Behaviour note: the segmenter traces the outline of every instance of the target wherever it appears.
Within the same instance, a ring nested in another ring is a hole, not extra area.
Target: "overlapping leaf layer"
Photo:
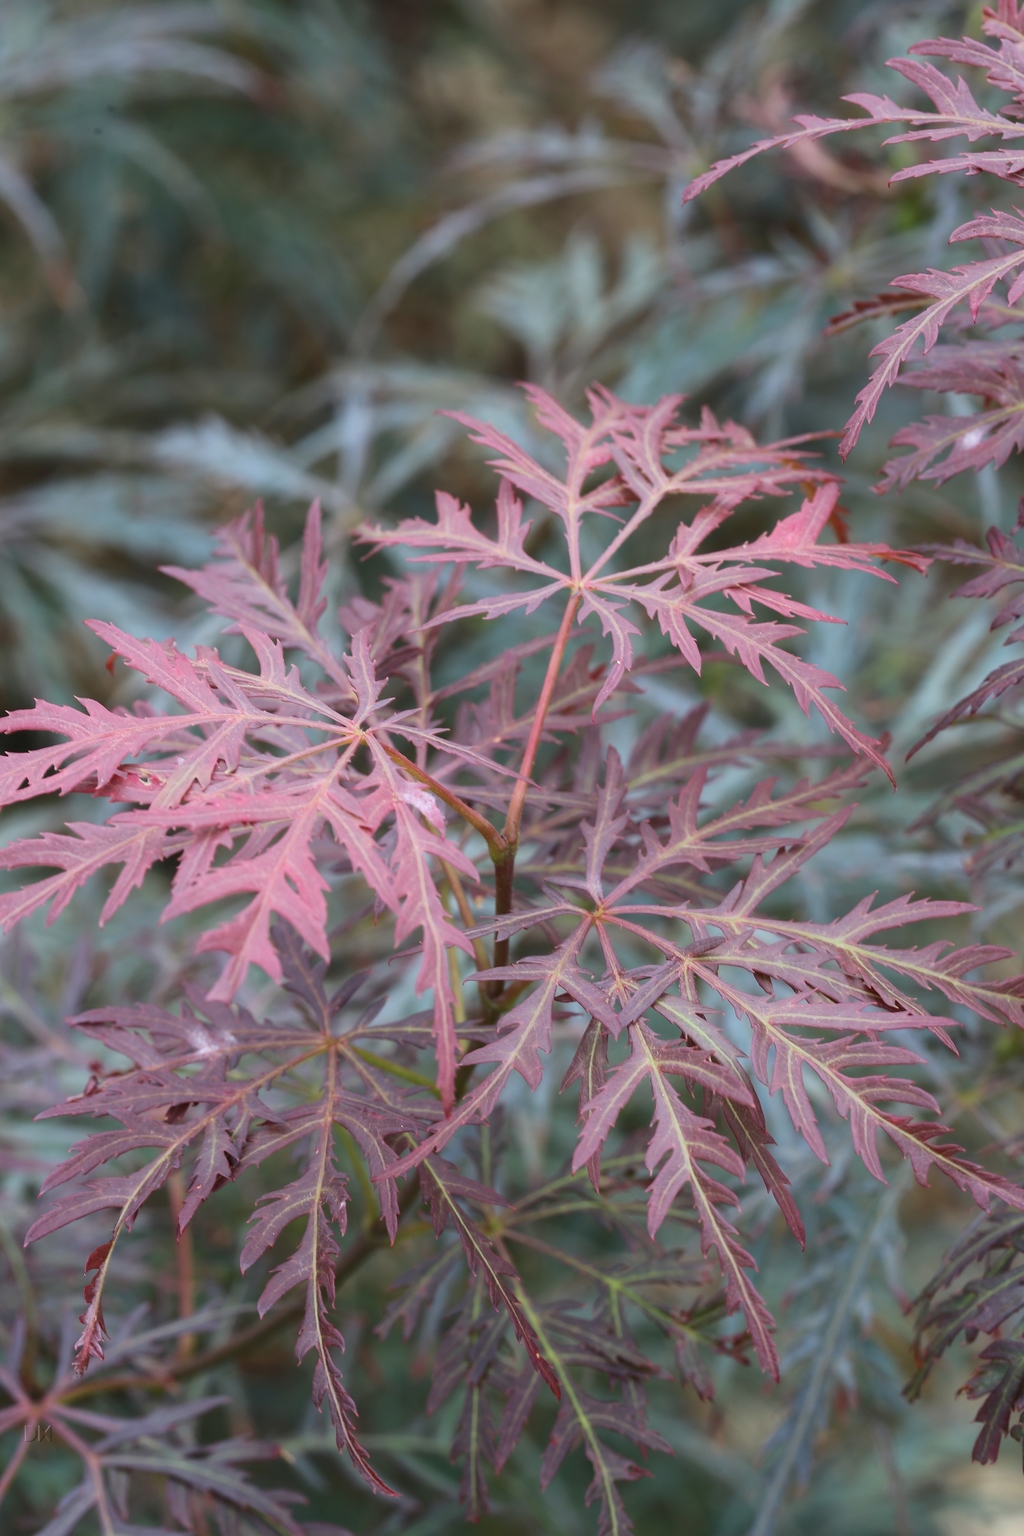
[[[902,490],[916,480],[941,484],[960,473],[997,470],[1024,447],[1020,328],[1024,320],[1024,225],[1019,208],[1005,205],[1005,185],[994,192],[1001,205],[954,228],[949,243],[979,241],[983,254],[961,266],[893,277],[895,292],[860,301],[833,322],[834,330],[911,311],[871,352],[879,361],[857,400],[840,448],[844,456],[853,448],[887,388],[896,383],[952,397],[955,408],[972,396],[981,406],[961,414],[930,415],[896,432],[891,444],[913,450],[885,465],[878,491]],[[1024,8],[1014,0],[982,11],[981,38],[930,39],[914,44],[909,58],[888,61],[932,105],[927,110],[863,92],[846,98],[868,115],[846,120],[799,115],[795,128],[718,162],[689,186],[684,197],[693,198],[731,169],[768,149],[798,150],[822,138],[874,125],[901,126],[885,144],[918,145],[966,140],[968,149],[905,163],[890,178],[895,182],[932,175],[992,176],[1016,191],[1024,184]],[[951,1250],[942,1269],[920,1297],[919,1340],[920,1369],[909,1390],[913,1396],[938,1359],[961,1336],[971,1343],[981,1331],[992,1336],[965,1391],[982,1402],[975,1460],[995,1461],[1003,1436],[1023,1432],[1011,1419],[1024,1403],[1024,1361],[1016,1263],[1020,1226],[1013,1213],[999,1210],[984,1220]],[[953,727],[983,716],[991,734],[983,762],[953,783],[920,820],[917,827],[937,827],[948,817],[966,818],[970,827],[967,869],[984,897],[986,880],[1018,871],[1024,838],[1019,810],[1023,774],[1019,708],[1024,667],[1019,658],[1000,665],[936,720],[908,756]],[[926,550],[933,558],[980,571],[952,595],[959,598],[1001,601],[990,628],[1009,628],[1008,646],[1024,640],[1020,584],[1024,579],[1024,557],[1015,538],[993,526],[983,549],[962,539]],[[990,98],[1005,97],[997,111],[982,105],[962,74],[951,78],[921,55],[983,72]],[[1001,893],[993,907],[1018,904]],[[1024,527],[1024,500],[1013,533]]]
[[[1013,328],[1020,318],[1018,302],[1024,291],[1024,220],[1016,208],[1003,208],[970,220],[951,231],[949,242],[984,241],[986,256],[948,269],[898,275],[890,283],[899,293],[883,295],[838,318],[841,325],[911,309],[911,316],[875,346],[871,355],[879,360],[847,424],[840,450],[845,458],[874,414],[885,390],[897,382],[915,388],[981,397],[983,409],[963,415],[931,416],[896,433],[892,443],[915,451],[887,463],[878,490],[901,489],[917,478],[940,483],[963,471],[1001,465],[1024,445],[1021,429],[1020,339]],[[902,127],[884,143],[910,145],[966,140],[970,148],[935,158],[916,159],[892,172],[891,183],[932,175],[991,175],[1017,189],[1024,181],[1024,8],[1014,0],[998,0],[997,8],[983,8],[982,31],[994,44],[974,38],[922,40],[911,47],[912,58],[892,58],[888,64],[931,103],[927,110],[866,92],[845,97],[867,116],[829,119],[803,113],[794,119],[797,126],[716,163],[688,186],[683,198],[694,199],[726,173],[769,149],[795,150],[820,139],[873,126]],[[998,112],[982,106],[962,74],[952,79],[920,56],[939,58],[983,71],[988,88],[1007,97]],[[945,327],[953,334],[947,343],[935,347]],[[997,140],[996,148],[973,147],[986,139]]]
[[[830,619],[776,583],[789,566],[877,573],[878,560],[924,566],[924,557],[847,541],[835,514],[839,486],[796,441],[759,446],[746,430],[704,414],[696,427],[680,423],[678,399],[634,407],[597,388],[581,423],[537,389],[530,396],[556,446],[543,464],[490,425],[467,423],[501,475],[494,520],[440,495],[437,520],[363,529],[364,542],[405,553],[413,572],[341,610],[345,649],[326,638],[319,514],[310,512],[294,601],[259,512],[230,526],[210,567],[183,577],[248,644],[253,664],[135,639],[101,622],[93,628],[151,690],[133,710],[39,705],[9,716],[4,727],[62,738],[6,757],[0,776],[4,804],[73,791],[111,804],[110,817],[7,845],[2,867],[57,870],[0,898],[5,924],[47,904],[55,916],[94,872],[117,868],[104,911],[112,912],[155,865],[172,866],[165,917],[210,912],[196,949],[228,954],[221,974],[168,1009],[144,1002],[79,1015],[76,1026],[132,1063],[51,1112],[116,1121],[78,1144],[47,1185],[70,1186],[35,1222],[33,1239],[106,1209],[115,1212],[111,1239],[91,1254],[77,1368],[104,1361],[103,1296],[118,1244],[153,1191],[184,1169],[179,1230],[221,1185],[282,1152],[299,1156],[298,1171],[259,1200],[240,1264],[259,1264],[296,1222],[299,1242],[264,1280],[261,1314],[286,1302],[301,1319],[296,1355],[314,1357],[313,1399],[327,1405],[338,1442],[376,1492],[390,1493],[358,1442],[332,1312],[350,1201],[341,1148],[363,1161],[392,1240],[419,1184],[441,1246],[406,1282],[391,1314],[409,1331],[462,1285],[438,1358],[432,1402],[464,1392],[457,1442],[470,1514],[486,1507],[486,1468],[506,1461],[541,1389],[560,1400],[542,1478],[579,1444],[591,1462],[602,1532],[630,1529],[618,1486],[643,1470],[605,1440],[609,1432],[664,1450],[646,1418],[643,1384],[656,1371],[630,1333],[638,1315],[674,1341],[683,1377],[710,1390],[699,1346],[754,1353],[767,1373],[779,1373],[772,1323],[736,1213],[746,1172],[757,1172],[800,1243],[803,1221],[768,1132],[762,1096],[778,1094],[808,1148],[827,1161],[821,1117],[845,1119],[854,1150],[879,1180],[889,1146],[926,1182],[934,1167],[986,1209],[995,1197],[1024,1210],[1020,1188],[964,1156],[940,1123],[911,1039],[946,1047],[963,1011],[1024,1026],[1024,984],[975,975],[1009,952],[991,945],[887,947],[878,936],[919,922],[944,923],[967,909],[955,901],[864,901],[833,922],[804,919],[784,890],[846,822],[850,793],[885,763],[884,744],[867,738],[835,705],[836,680],[792,649],[803,623]],[[702,745],[703,709],[646,725],[623,763],[606,734],[655,673],[701,668],[710,646],[764,683],[766,665],[854,753],[808,781],[782,773],[723,796],[718,775],[786,752],[749,736]],[[502,1107],[519,1079],[536,1091],[565,1045],[575,1049],[562,1088],[578,1084],[580,1137],[563,1178],[510,1199],[496,1159]],[[366,975],[345,976],[345,932],[332,932],[332,901],[338,887],[359,888],[379,924],[381,962]],[[552,1240],[552,1220],[599,1220],[624,1238],[622,1264]],[[589,1281],[592,1307],[523,1284],[517,1249]],[[505,625],[506,648],[435,683],[435,661],[452,674],[451,634],[481,634],[481,619]],[[803,499],[752,539],[729,543],[728,521],[795,492]],[[545,606],[555,627],[524,638],[516,626]],[[282,989],[254,991],[252,965]],[[402,1000],[419,993],[432,1005],[412,1015]],[[695,1227],[700,1252],[676,1255]],[[743,1333],[721,1326],[742,1312]]]

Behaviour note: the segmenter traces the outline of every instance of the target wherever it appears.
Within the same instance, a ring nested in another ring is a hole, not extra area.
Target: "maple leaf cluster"
[[[0,1410],[0,1433],[19,1431],[12,1456],[0,1475],[0,1500],[8,1492],[37,1438],[62,1448],[76,1458],[81,1477],[60,1498],[49,1530],[71,1532],[93,1517],[111,1536],[127,1536],[144,1528],[131,1522],[132,1495],[138,1485],[162,1486],[168,1512],[178,1530],[202,1530],[210,1513],[221,1529],[238,1529],[240,1520],[262,1536],[314,1536],[311,1526],[300,1524],[289,1508],[295,1495],[264,1490],[250,1479],[244,1464],[274,1458],[276,1446],[244,1438],[224,1439],[209,1447],[198,1443],[195,1428],[202,1416],[230,1401],[222,1396],[201,1396],[154,1407],[126,1416],[84,1407],[74,1399],[80,1381],[72,1361],[72,1337],[65,1331],[53,1380],[43,1392],[28,1392],[23,1377],[26,1338],[24,1328],[15,1331],[0,1370],[0,1386],[11,1402]],[[109,1350],[108,1363],[126,1366],[168,1364],[167,1345],[179,1342],[186,1327],[196,1336],[212,1330],[219,1320],[213,1313],[141,1330],[137,1316]],[[350,1536],[340,1528],[321,1525],[315,1536]]]
[[[999,467],[1024,448],[1024,360],[1020,327],[1024,319],[1024,219],[1019,208],[1003,206],[973,218],[951,231],[949,242],[983,241],[983,257],[951,268],[896,276],[890,293],[860,300],[831,323],[833,333],[865,321],[911,312],[870,354],[879,359],[846,427],[840,451],[848,455],[890,385],[978,398],[981,408],[958,416],[931,415],[896,432],[891,445],[913,450],[885,464],[878,491],[901,490],[917,479],[941,484],[960,472]],[[888,97],[862,93],[846,98],[868,115],[841,120],[799,115],[794,128],[717,163],[688,186],[684,198],[694,198],[731,169],[769,149],[794,150],[828,136],[875,125],[903,125],[885,144],[967,141],[966,149],[902,166],[891,178],[893,183],[930,175],[993,176],[1014,191],[1024,183],[1024,7],[1012,0],[982,11],[982,39],[926,39],[910,48],[911,57],[888,62],[932,103],[929,109],[899,105]],[[919,1301],[918,1373],[908,1389],[913,1396],[938,1359],[961,1336],[971,1343],[979,1332],[995,1336],[981,1352],[966,1394],[982,1400],[974,1459],[994,1462],[1003,1436],[1024,1431],[1010,1420],[1024,1405],[1024,1327],[1020,1315],[1019,1222],[1014,1212],[996,1211],[957,1243]],[[1024,845],[1020,814],[1022,771],[1019,710],[1024,664],[1017,658],[994,668],[980,684],[941,715],[908,755],[912,756],[943,732],[983,716],[991,733],[986,759],[949,787],[916,825],[933,828],[948,813],[958,813],[972,825],[966,871],[976,882],[1018,870]],[[1008,628],[1007,646],[1024,640],[1024,553],[1015,537],[1024,525],[1024,499],[1012,535],[990,527],[983,548],[964,541],[927,546],[923,552],[945,563],[979,570],[952,595],[975,600],[999,599],[991,630]],[[936,58],[983,71],[989,91],[1005,98],[997,111],[980,105],[963,75],[950,77],[921,57]]]
[[[431,1405],[464,1393],[456,1444],[470,1516],[486,1508],[486,1470],[508,1460],[540,1390],[560,1401],[541,1478],[579,1445],[590,1460],[603,1533],[630,1530],[619,1487],[643,1468],[605,1443],[610,1430],[649,1450],[667,1448],[646,1419],[644,1382],[658,1372],[629,1331],[639,1315],[673,1342],[683,1378],[710,1392],[702,1347],[754,1355],[770,1375],[780,1370],[772,1323],[739,1222],[739,1189],[749,1172],[762,1180],[798,1243],[805,1239],[799,1208],[768,1129],[762,1096],[777,1094],[809,1149],[828,1161],[820,1119],[829,1101],[868,1170],[884,1181],[886,1145],[908,1160],[921,1183],[936,1168],[986,1210],[994,1197],[1024,1210],[1024,1192],[951,1142],[907,1038],[949,1045],[960,1020],[929,1002],[1024,1026],[1024,984],[972,975],[1010,952],[993,945],[886,947],[879,934],[967,911],[958,901],[865,900],[831,922],[806,920],[779,893],[845,825],[853,792],[886,758],[833,701],[839,681],[794,651],[803,624],[830,619],[776,584],[783,569],[823,567],[880,575],[879,560],[925,568],[926,557],[834,537],[839,485],[798,439],[762,446],[735,423],[681,422],[677,397],[638,407],[595,387],[582,423],[538,389],[528,393],[557,449],[541,462],[491,425],[465,421],[501,478],[493,521],[441,493],[435,518],[360,530],[365,546],[402,552],[409,572],[341,608],[345,647],[327,642],[320,513],[310,511],[294,599],[259,510],[228,526],[210,566],[181,576],[249,645],[251,665],[91,626],[151,691],[134,709],[43,704],[8,715],[3,729],[61,738],[5,757],[0,773],[2,803],[83,792],[112,807],[108,818],[9,843],[0,867],[56,870],[0,897],[4,925],[47,905],[53,919],[91,875],[113,866],[105,917],[159,864],[171,869],[164,918],[206,912],[196,949],[228,956],[218,976],[166,1008],[144,1001],[80,1013],[75,1026],[130,1063],[48,1114],[108,1118],[118,1127],[88,1135],[46,1182],[63,1190],[29,1232],[35,1241],[83,1217],[113,1212],[112,1236],[91,1254],[76,1368],[106,1369],[103,1304],[119,1241],[169,1175],[185,1176],[179,1230],[222,1185],[285,1150],[300,1157],[298,1176],[259,1198],[240,1264],[260,1265],[295,1220],[303,1236],[263,1281],[261,1315],[288,1306],[299,1320],[296,1357],[314,1357],[313,1400],[326,1405],[337,1441],[375,1492],[391,1493],[359,1443],[332,1310],[347,1248],[351,1193],[339,1146],[363,1161],[392,1241],[419,1192],[428,1204],[439,1247],[405,1279],[387,1319],[412,1333],[439,1297],[462,1285],[438,1354]],[[655,674],[702,667],[708,655],[726,656],[763,684],[766,665],[853,753],[814,778],[767,777],[734,799],[713,795],[719,773],[788,754],[749,733],[704,745],[704,706],[638,730],[624,762],[606,737]],[[580,1131],[569,1165],[555,1182],[513,1193],[501,1169],[501,1110],[518,1077],[532,1090],[571,1054],[561,1088],[577,1088]],[[529,1290],[515,1262],[518,1247],[590,1283],[592,1306]],[[796,493],[801,504],[749,541],[729,543],[725,527],[739,508]],[[375,924],[375,963],[346,972],[352,923],[331,927],[339,891]],[[557,1240],[565,1223],[599,1222],[623,1236],[624,1262]],[[505,625],[508,642],[495,658],[457,667],[485,620]],[[643,1103],[653,1107],[645,1130],[617,1129]],[[550,613],[549,627],[523,639],[522,617]],[[253,990],[251,966],[281,986]],[[679,1254],[695,1227],[700,1252]]]
[[[1020,1441],[1024,1432],[1022,1420],[1011,1427],[1011,1418],[1024,1410],[1024,1341],[1021,1337],[1021,1313],[1024,1308],[1024,1272],[1020,1263],[1022,1220],[1020,1212],[998,1209],[977,1220],[951,1247],[939,1269],[917,1300],[918,1322],[915,1350],[918,1367],[906,1391],[914,1399],[945,1352],[960,1338],[971,1344],[981,1332],[993,1339],[979,1352],[978,1366],[964,1390],[970,1399],[983,1399],[975,1420],[981,1424],[972,1457],[983,1464],[996,1461],[1003,1437],[1009,1434]]]
[[[950,268],[894,276],[889,287],[898,291],[859,301],[833,322],[832,330],[910,310],[910,315],[871,350],[878,361],[857,399],[839,448],[845,459],[874,415],[884,391],[896,383],[916,389],[981,397],[982,408],[963,415],[930,415],[896,433],[891,444],[914,450],[885,464],[878,491],[903,489],[916,478],[940,484],[961,472],[999,466],[1024,447],[1022,344],[1013,327],[1021,321],[1018,303],[1024,291],[1024,216],[1015,208],[995,208],[958,226],[949,234],[949,242],[984,241],[985,256]],[[929,108],[900,105],[889,97],[861,92],[844,97],[867,115],[847,118],[797,114],[794,127],[717,162],[688,185],[683,200],[692,200],[730,171],[769,150],[796,150],[827,137],[882,125],[904,128],[883,141],[888,145],[966,140],[969,148],[902,166],[890,176],[890,185],[931,175],[993,176],[1015,189],[1024,186],[1024,9],[1016,0],[998,0],[997,7],[983,9],[981,30],[996,46],[973,37],[925,39],[910,47],[911,58],[893,58],[887,63],[931,103]],[[951,78],[924,58],[943,59],[983,71],[988,87],[1007,98],[997,111],[981,106],[962,74]],[[997,141],[997,147],[973,147],[985,139]]]

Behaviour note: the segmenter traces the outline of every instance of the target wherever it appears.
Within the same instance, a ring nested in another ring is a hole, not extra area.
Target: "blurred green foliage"
[[[80,620],[99,615],[133,631],[209,639],[188,599],[156,567],[201,559],[212,527],[260,495],[286,544],[314,495],[326,510],[335,600],[376,590],[386,564],[350,562],[345,533],[360,516],[423,511],[436,484],[479,502],[489,485],[482,463],[439,409],[464,409],[531,436],[514,380],[535,379],[573,407],[592,378],[641,401],[675,389],[772,435],[836,431],[863,379],[871,326],[823,337],[828,318],[902,273],[940,260],[948,231],[970,209],[971,182],[885,189],[899,151],[828,150],[811,159],[758,161],[684,213],[679,190],[698,169],[799,109],[830,109],[851,89],[895,90],[882,63],[921,35],[963,30],[964,6],[919,0],[674,3],[670,0],[158,0],[2,0],[0,17],[0,697],[3,707],[80,695],[125,702]],[[626,1494],[639,1533],[742,1536],[779,1491],[778,1531],[890,1536],[990,1529],[983,1501],[1020,1500],[1019,1484],[967,1469],[971,1434],[953,1363],[912,1409],[900,1399],[912,1332],[900,1308],[968,1217],[950,1193],[899,1190],[898,1203],[839,1160],[826,1176],[806,1159],[806,1189],[821,1188],[813,1264],[799,1271],[764,1209],[758,1252],[788,1358],[781,1389],[723,1359],[713,1406],[655,1383],[653,1421],[676,1449]],[[5,1331],[20,1295],[50,1334],[78,1284],[81,1238],[61,1236],[23,1259],[18,1245],[41,1175],[67,1147],[66,1127],[30,1116],[83,1084],[90,1055],[60,1021],[112,994],[168,996],[184,965],[182,936],[157,931],[128,949],[116,925],[93,945],[86,899],[73,917],[8,945],[1,984],[0,1246],[15,1284],[4,1292]],[[209,1388],[230,1397],[206,1427],[277,1437],[310,1516],[367,1531],[423,1536],[460,1529],[448,1410],[426,1418],[426,1357],[374,1336],[382,1289],[408,1260],[381,1253],[344,1290],[348,1371],[368,1445],[405,1492],[396,1509],[382,1509],[353,1483],[308,1407],[308,1385],[278,1337],[218,1372]],[[856,579],[842,588],[848,627],[817,638],[810,656],[846,679],[853,717],[894,732],[894,765],[935,715],[994,664],[988,614],[942,603],[944,577],[907,577],[898,591]],[[823,918],[866,891],[965,894],[956,809],[921,833],[911,826],[985,744],[950,734],[900,772],[899,794],[878,786],[802,887],[807,910]],[[921,405],[893,394],[850,463],[845,504],[858,537],[913,544],[1011,524],[1019,469],[879,500],[870,492],[888,439]],[[958,1131],[975,1147],[1020,1131],[1024,1053],[969,1024],[961,1063],[946,1084]],[[577,1457],[541,1497],[535,1469],[548,1425],[540,1423],[498,1483],[488,1534],[590,1531]],[[242,1205],[229,1185],[196,1228],[201,1300],[250,1303],[257,1290],[236,1275]],[[176,1260],[167,1208],[157,1202],[139,1221],[125,1294],[173,1316]],[[725,715],[811,745],[815,728],[727,668],[710,666],[703,686]],[[559,1161],[569,1109],[523,1099],[507,1129],[524,1170]],[[36,1533],[62,1493],[60,1452],[38,1448],[5,1528]],[[987,888],[977,934],[1021,947],[1019,885]],[[808,582],[812,602],[838,611],[828,574]],[[676,713],[689,701],[666,690],[651,702]]]

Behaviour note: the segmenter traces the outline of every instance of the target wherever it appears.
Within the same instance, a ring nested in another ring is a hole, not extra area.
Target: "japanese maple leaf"
[[[1019,121],[1024,100],[1021,21],[1015,3],[984,11],[981,31],[998,40],[998,50],[974,38],[922,40],[911,48],[912,55],[930,55],[984,70],[990,85],[1010,96],[1002,113],[980,106],[962,75],[952,79],[918,57],[888,60],[888,64],[931,100],[931,109],[901,106],[888,97],[858,92],[843,98],[864,110],[867,116],[840,119],[801,114],[794,119],[795,127],[714,164],[686,187],[684,202],[695,198],[732,169],[769,150],[795,150],[826,137],[880,125],[902,125],[907,129],[884,140],[888,144],[995,138],[1003,145],[921,160],[893,171],[892,182],[934,174],[990,174],[1019,186],[1024,184],[1024,128]],[[959,266],[894,277],[890,286],[900,291],[862,307],[862,319],[887,307],[916,311],[871,351],[880,360],[858,397],[840,445],[840,453],[845,459],[874,415],[883,392],[897,382],[920,341],[922,354],[931,352],[945,323],[960,318],[974,324],[988,306],[999,323],[1016,318],[1014,306],[1024,290],[1024,223],[1018,213],[996,210],[960,226],[949,237],[951,243],[974,239],[1007,242],[1011,248]],[[942,387],[986,395],[997,407],[964,424],[936,416],[899,432],[893,442],[918,451],[888,464],[880,489],[906,485],[914,476],[938,480],[966,468],[1001,462],[1019,439],[1019,385],[1010,372],[997,385],[980,388],[966,357],[956,383],[932,386],[921,379],[922,387]],[[993,290],[1006,283],[1005,303],[992,301]],[[921,304],[906,303],[903,296],[920,296]]]
[[[210,997],[226,1000],[236,994],[253,963],[279,981],[283,972],[271,935],[275,919],[286,919],[316,952],[327,958],[327,881],[317,844],[327,834],[367,883],[375,899],[394,913],[399,944],[420,931],[422,958],[416,986],[433,991],[441,1093],[451,1103],[455,1070],[454,997],[447,955],[451,947],[470,951],[470,943],[448,915],[437,889],[436,872],[441,862],[473,882],[477,868],[448,836],[438,802],[414,777],[415,767],[392,745],[366,634],[355,634],[348,654],[332,662],[329,679],[344,678],[350,705],[346,714],[308,690],[285,658],[284,643],[302,645],[315,662],[323,660],[317,637],[318,518],[314,510],[307,530],[305,596],[295,610],[271,581],[283,641],[238,624],[259,661],[257,673],[226,665],[210,648],[189,659],[170,645],[136,640],[106,623],[91,626],[149,684],[164,691],[176,707],[170,712],[119,713],[87,700],[84,709],[43,704],[7,715],[1,729],[60,734],[62,743],[7,755],[0,770],[0,795],[10,804],[44,793],[87,792],[134,805],[101,825],[74,823],[68,832],[15,841],[0,853],[0,867],[57,866],[59,873],[0,899],[0,924],[8,925],[44,905],[56,917],[77,889],[104,865],[124,866],[101,913],[106,920],[157,861],[178,856],[166,920],[220,900],[244,899],[238,914],[201,935],[198,949],[227,951],[229,960]],[[234,614],[257,612],[241,603],[235,582],[224,605]]]
[[[762,683],[766,662],[789,684],[805,714],[812,707],[857,751],[884,765],[879,749],[822,692],[841,686],[833,676],[793,655],[783,644],[802,632],[799,626],[753,618],[755,603],[785,616],[824,621],[829,617],[765,585],[779,573],[769,564],[828,565],[871,571],[877,558],[899,558],[923,568],[922,556],[900,555],[883,545],[822,544],[818,541],[835,508],[838,487],[833,476],[809,465],[796,440],[759,447],[745,430],[729,422],[722,427],[706,409],[698,429],[677,424],[678,397],[670,397],[651,407],[628,405],[598,386],[589,392],[590,423],[579,423],[536,386],[525,387],[542,425],[562,440],[566,462],[564,475],[545,469],[512,440],[489,425],[461,416],[475,440],[499,455],[490,461],[501,475],[494,537],[477,528],[468,509],[442,493],[437,500],[437,523],[406,519],[394,529],[364,527],[359,536],[376,546],[402,547],[412,560],[508,569],[524,579],[512,590],[453,607],[428,622],[436,625],[477,614],[492,619],[518,611],[528,613],[559,594],[565,598],[560,635],[593,615],[611,644],[612,660],[592,706],[596,712],[634,666],[634,642],[641,632],[630,613],[638,608],[653,620],[697,673],[703,662],[694,629],[722,644]],[[777,494],[810,482],[818,486],[801,507],[752,544],[703,552],[701,547],[745,499]],[[667,498],[682,495],[704,499],[691,522],[679,524],[664,559],[630,567],[620,552]],[[551,565],[527,551],[523,509],[515,491],[540,501],[556,518],[562,545],[560,563]],[[623,505],[635,507],[594,560],[586,561],[580,539],[584,521]]]
[[[505,937],[541,924],[569,930],[554,951],[480,973],[480,979],[531,987],[503,1017],[498,1038],[466,1056],[467,1064],[493,1067],[391,1172],[402,1173],[447,1145],[462,1128],[489,1117],[513,1072],[538,1084],[556,1000],[570,1001],[591,1020],[564,1084],[580,1081],[582,1130],[572,1163],[599,1181],[600,1155],[620,1113],[644,1084],[654,1096],[655,1115],[648,1150],[650,1230],[656,1232],[684,1191],[699,1216],[705,1253],[714,1253],[725,1277],[728,1306],[742,1307],[764,1367],[776,1370],[771,1319],[748,1274],[752,1262],[719,1207],[736,1199],[728,1186],[707,1172],[708,1162],[738,1179],[746,1161],[758,1168],[799,1239],[804,1232],[783,1174],[768,1153],[763,1117],[741,1060],[744,1051],[713,1020],[709,996],[749,1024],[750,1066],[770,1092],[780,1092],[795,1126],[819,1157],[828,1158],[804,1078],[818,1076],[850,1128],[854,1149],[877,1178],[885,1179],[877,1145],[880,1132],[909,1160],[919,1181],[935,1166],[986,1208],[994,1195],[1024,1209],[1024,1195],[1016,1185],[964,1159],[937,1121],[912,1121],[885,1106],[902,1103],[933,1114],[939,1106],[922,1086],[891,1071],[922,1059],[885,1036],[892,1030],[927,1029],[946,1042],[957,1021],[925,1012],[896,977],[1019,1026],[1024,1019],[1017,987],[968,980],[970,970],[1006,956],[1005,950],[977,945],[946,955],[947,944],[896,950],[869,942],[881,929],[966,911],[962,903],[898,900],[873,910],[870,898],[830,924],[773,917],[763,904],[836,834],[847,813],[828,813],[828,795],[857,781],[862,765],[773,795],[770,782],[724,812],[700,814],[701,766],[662,818],[662,835],[629,817],[627,777],[611,751],[590,819],[581,830],[578,873],[551,882],[585,894],[585,908],[567,899],[497,917],[473,931]],[[732,857],[753,854],[748,872],[723,899],[664,901],[647,895],[678,864],[705,871]],[[671,1079],[719,1107],[721,1126],[690,1108]],[[628,1032],[629,1055],[610,1068],[606,1040]],[[635,850],[626,874],[606,875],[624,845]],[[603,977],[583,970],[584,952],[603,956]],[[646,945],[652,961],[640,967],[619,956]],[[663,1036],[665,1022],[677,1031],[670,1041]],[[737,985],[735,972],[745,972],[749,985]]]

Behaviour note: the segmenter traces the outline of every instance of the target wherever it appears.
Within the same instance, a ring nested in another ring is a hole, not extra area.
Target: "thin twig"
[[[179,1318],[189,1317],[195,1313],[195,1289],[194,1256],[191,1226],[186,1226],[183,1231],[179,1225],[181,1211],[185,1203],[186,1193],[184,1179],[179,1170],[169,1175],[166,1185],[172,1218],[176,1245],[176,1262]],[[177,1346],[178,1357],[183,1360],[189,1358],[195,1350],[196,1336],[192,1332],[179,1335]]]
[[[385,753],[404,770],[421,783],[459,815],[484,838],[493,859],[503,855],[506,849],[506,839],[489,821],[465,802],[457,794],[424,770],[420,768],[410,759],[383,739],[378,738],[379,743]]]
[[[515,859],[527,789],[571,630],[581,599],[580,592],[572,592],[556,635],[544,680],[538,699],[517,782],[513,791],[503,831],[504,849],[498,856],[492,851],[495,879],[495,915],[505,915],[512,910]],[[495,938],[493,950],[494,967],[508,965],[509,938]],[[491,997],[499,996],[503,985],[501,981],[491,982]]]

